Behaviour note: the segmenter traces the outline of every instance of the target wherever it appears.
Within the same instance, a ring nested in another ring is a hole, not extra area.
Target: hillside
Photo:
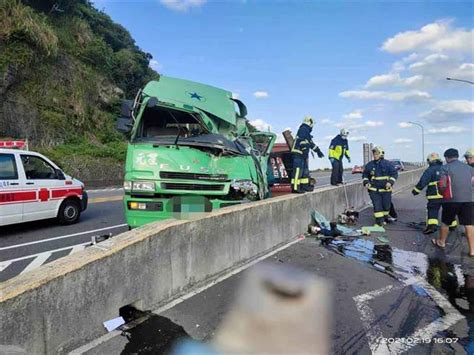
[[[0,137],[28,138],[33,148],[45,152],[70,172],[86,179],[90,179],[86,170],[93,170],[98,161],[100,166],[116,165],[123,160],[126,146],[124,137],[115,131],[114,123],[119,111],[120,99],[133,97],[141,86],[148,81],[159,77],[149,66],[151,55],[140,50],[127,30],[120,25],[113,22],[107,14],[97,10],[88,0],[8,0],[0,2]],[[70,165],[75,160],[77,165]]]

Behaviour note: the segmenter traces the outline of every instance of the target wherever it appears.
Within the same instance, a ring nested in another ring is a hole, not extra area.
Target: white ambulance
[[[43,155],[32,151],[0,148],[0,226],[43,219],[56,218],[61,224],[71,224],[77,222],[81,214],[87,207],[87,193],[82,182],[64,174],[60,168]]]

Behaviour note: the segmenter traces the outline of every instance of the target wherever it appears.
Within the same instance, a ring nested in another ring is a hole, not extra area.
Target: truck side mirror
[[[155,107],[158,103],[158,99],[155,97],[150,97],[147,102],[147,107],[151,107],[149,108]]]
[[[230,99],[235,102],[237,105],[239,109],[238,117],[242,118],[246,117],[247,113],[247,109],[244,103],[241,101],[237,99],[233,98]]]
[[[120,117],[116,122],[116,130],[123,133],[129,133],[131,130],[133,126],[132,118],[130,117]]]
[[[131,100],[123,100],[121,106],[121,116],[126,118],[130,118],[132,117],[133,101]]]

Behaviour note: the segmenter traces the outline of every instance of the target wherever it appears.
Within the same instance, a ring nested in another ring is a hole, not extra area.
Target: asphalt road
[[[0,227],[0,283],[14,276],[31,270],[59,258],[83,249],[86,243],[90,243],[92,237],[110,233],[115,235],[128,230],[125,223],[121,199],[123,194],[121,189],[112,189],[104,191],[90,191],[89,196],[90,203],[87,210],[81,215],[81,219],[77,224],[66,226],[58,225],[55,220],[47,220]]]
[[[27,272],[56,259],[81,250],[91,241],[92,236],[98,236],[111,233],[115,235],[127,230],[122,203],[123,190],[119,188],[112,188],[89,191],[89,207],[82,215],[79,223],[68,226],[58,225],[55,220],[47,220],[14,225],[0,228],[0,283],[21,273]],[[317,188],[329,186],[329,172],[319,172],[312,175],[317,178]],[[348,182],[360,179],[360,175],[346,174],[344,179]]]
[[[331,354],[352,354],[389,353],[385,345],[380,343],[381,338],[389,342],[393,339],[403,339],[398,344],[398,349],[391,348],[392,353],[434,354],[469,353],[468,347],[474,348],[474,314],[469,311],[468,297],[466,293],[466,275],[474,276],[473,259],[467,257],[467,244],[459,229],[449,236],[446,251],[440,251],[431,244],[430,238],[423,235],[419,229],[407,223],[425,221],[425,200],[422,196],[414,197],[407,191],[393,197],[399,216],[399,221],[386,227],[386,235],[391,251],[393,272],[382,272],[364,260],[362,251],[351,253],[337,253],[332,249],[321,245],[319,241],[308,238],[293,245],[265,260],[276,265],[290,265],[327,280],[332,286],[332,324],[323,325],[331,328]],[[117,335],[88,350],[86,354],[121,353],[161,353],[170,349],[176,341],[187,337],[200,341],[211,341],[231,306],[240,282],[248,271],[244,271],[221,282],[169,309],[158,314],[150,314],[149,319],[137,327],[127,331],[127,337]],[[368,253],[372,256],[372,246],[385,244],[377,238],[383,234],[374,234],[361,240],[365,249],[371,244]],[[371,208],[362,212],[360,225],[373,225]],[[471,295],[470,303],[474,307],[474,300]]]

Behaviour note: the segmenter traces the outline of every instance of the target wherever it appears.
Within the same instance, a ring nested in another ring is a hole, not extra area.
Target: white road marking
[[[189,293],[178,298],[155,310],[151,313],[159,314],[177,305],[199,293],[211,287],[236,274],[271,256],[279,252],[304,239],[305,238],[298,238],[278,248],[273,250],[266,254],[245,264],[238,268],[223,275],[204,286],[193,290]],[[120,331],[113,331],[102,336],[70,352],[70,354],[78,355],[83,354],[113,338],[123,332]]]
[[[72,234],[55,237],[24,243],[15,245],[11,245],[6,247],[2,247],[1,246],[0,251],[10,249],[17,248],[25,246],[32,245],[45,242],[62,239],[73,237],[86,234],[99,232],[105,230],[118,228],[123,227],[128,225],[126,224],[118,224],[120,225],[116,225],[88,231],[80,232]]]
[[[1,272],[7,268],[11,263],[12,262],[3,261],[5,262],[0,262],[0,272]]]
[[[79,245],[77,245],[72,248],[69,254],[70,255],[74,253],[78,252],[84,249],[85,249],[85,245],[81,244]]]
[[[44,264],[48,258],[52,255],[52,252],[44,252],[36,257],[35,259],[28,264],[26,268],[25,268],[19,273],[22,274],[28,272],[37,268]]]
[[[114,330],[102,336],[76,349],[68,353],[71,355],[78,355],[83,354],[100,345],[110,340],[116,336],[122,334],[122,330]]]
[[[417,277],[417,285],[421,286],[426,291],[429,296],[443,311],[445,315],[435,320],[423,328],[416,331],[408,337],[415,339],[431,339],[438,333],[447,329],[465,317],[456,309],[452,305],[443,295],[425,280],[420,277]],[[398,354],[408,350],[416,344],[397,342],[391,347],[391,352]]]
[[[366,331],[366,336],[368,340],[369,346],[372,354],[383,354],[389,353],[389,350],[387,344],[381,344],[381,340],[383,337],[382,331],[378,325],[374,325],[375,319],[375,315],[370,307],[369,308],[368,302],[372,299],[392,291],[399,288],[392,285],[354,297],[354,299],[357,308],[361,316],[361,320],[363,324]]]
[[[415,342],[396,342],[389,344],[385,343],[383,334],[378,324],[375,323],[375,316],[372,310],[368,305],[369,301],[379,296],[404,287],[415,284],[423,289],[428,295],[443,311],[445,315],[439,318],[405,338],[418,339],[432,339],[437,333],[445,330],[464,318],[449,302],[442,294],[421,277],[417,276],[404,281],[402,285],[392,285],[360,295],[353,297],[357,308],[361,316],[361,320],[367,332],[368,343],[372,354],[399,354],[408,350],[418,344]]]
[[[52,253],[69,249],[76,247],[74,246],[82,245],[86,245],[90,244],[90,242],[86,242],[77,245],[73,245],[57,249],[51,250],[45,252],[34,254],[28,255],[21,257],[13,259],[2,261],[2,263],[6,262],[10,262],[10,263],[14,262],[31,258],[39,256],[43,254],[50,253]]]
[[[86,190],[88,194],[92,194],[104,192],[119,191],[123,191],[123,188],[107,188],[105,189]]]
[[[33,261],[28,264],[25,269],[20,272],[20,274],[33,270],[39,267],[44,264],[51,255],[55,252],[66,250],[70,248],[71,250],[68,255],[70,255],[85,249],[86,245],[90,244],[90,242],[86,242],[86,243],[70,246],[63,248],[52,250],[37,254],[25,256],[20,258],[8,260],[6,261],[0,262],[0,272],[1,272],[14,262],[27,259],[34,257]]]

